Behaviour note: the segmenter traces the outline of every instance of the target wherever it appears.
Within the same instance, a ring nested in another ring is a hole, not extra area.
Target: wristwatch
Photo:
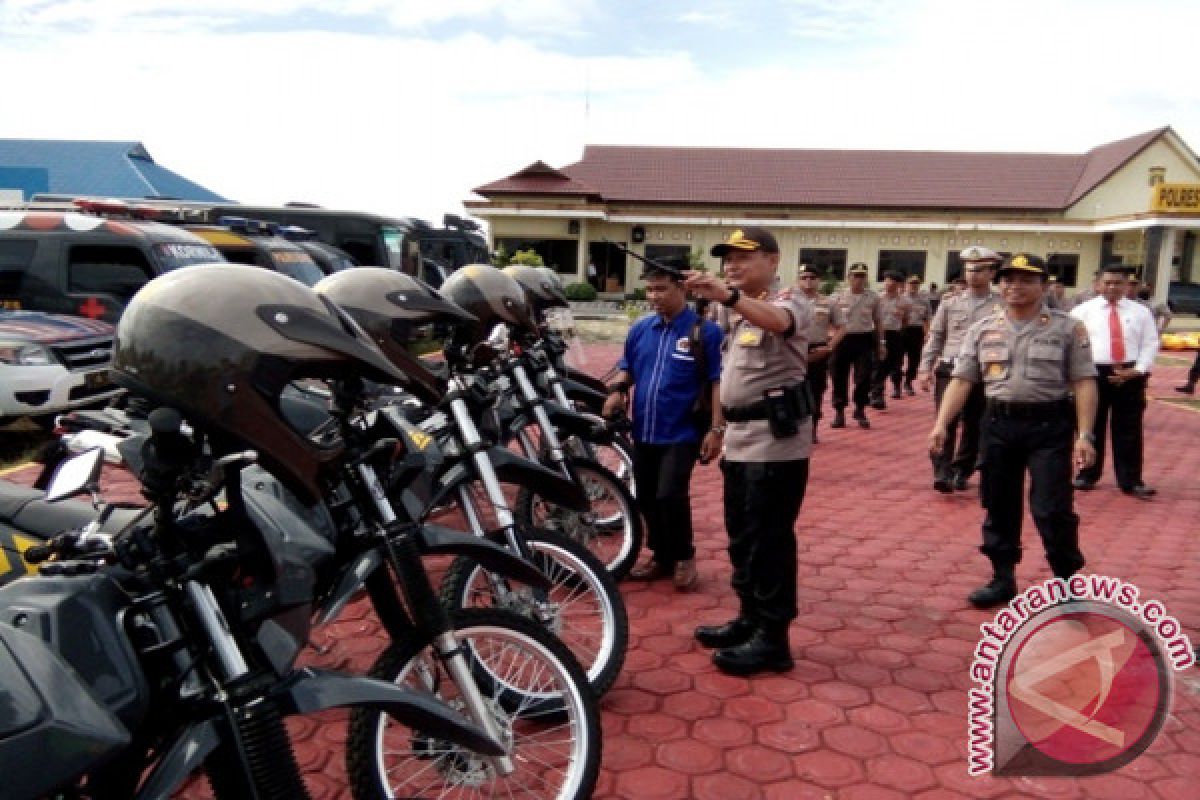
[[[720,425],[715,425],[710,428],[710,432],[724,435],[728,425],[722,424]]]
[[[1088,442],[1090,444],[1095,445],[1096,441],[1095,435],[1091,432],[1082,432],[1077,435],[1079,440]]]
[[[719,301],[721,305],[731,308],[736,305],[740,298],[741,294],[740,290],[736,287],[730,287],[730,297],[723,301]]]

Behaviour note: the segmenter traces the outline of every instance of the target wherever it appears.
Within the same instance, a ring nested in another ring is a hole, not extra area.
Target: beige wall
[[[1099,219],[1149,212],[1152,190],[1148,181],[1150,167],[1166,167],[1164,181],[1168,183],[1200,183],[1200,168],[1177,139],[1169,134],[1159,139],[1067,210],[1065,216],[1070,219]]]

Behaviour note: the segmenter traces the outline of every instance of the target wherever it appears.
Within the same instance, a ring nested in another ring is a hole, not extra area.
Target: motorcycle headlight
[[[0,341],[0,364],[5,364],[23,366],[46,366],[56,363],[48,348],[40,345],[22,341]]]

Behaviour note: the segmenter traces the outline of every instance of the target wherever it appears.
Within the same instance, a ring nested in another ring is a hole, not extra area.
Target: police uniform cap
[[[808,275],[819,276],[819,272],[811,264],[803,263],[799,265],[797,274],[800,276]]]
[[[776,253],[780,252],[779,246],[773,234],[764,228],[755,226],[747,226],[733,231],[724,242],[716,245],[710,251],[713,257],[723,257],[732,251]]]
[[[960,260],[966,262],[986,262],[999,263],[1003,261],[1003,257],[995,251],[989,248],[977,245],[967,247],[960,251],[959,256]]]
[[[893,270],[889,270],[885,272],[883,277],[897,282],[902,282],[904,279],[904,274],[898,271]]]
[[[849,275],[860,274],[865,275],[869,274],[869,269],[865,263],[861,262],[855,262],[850,266],[848,273]]]
[[[919,284],[921,281],[920,275],[913,274],[908,276],[907,281],[909,283],[915,283]]]
[[[1018,253],[1010,257],[997,271],[997,278],[1008,273],[1018,272],[1038,275],[1045,279],[1048,275],[1044,260],[1040,257],[1032,254]]]
[[[1130,277],[1135,277],[1137,272],[1137,267],[1126,265],[1119,263],[1111,263],[1102,267],[1100,273],[1121,274]]]

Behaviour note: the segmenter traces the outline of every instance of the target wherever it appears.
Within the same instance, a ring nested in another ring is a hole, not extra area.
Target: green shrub
[[[643,287],[638,287],[626,295],[626,299],[638,302],[644,302],[646,299],[646,289]]]
[[[572,301],[587,302],[594,301],[597,297],[597,290],[589,284],[584,282],[568,283],[564,288],[567,299]]]
[[[511,260],[512,264],[540,267],[545,265],[542,256],[532,249],[519,250],[514,253]]]

